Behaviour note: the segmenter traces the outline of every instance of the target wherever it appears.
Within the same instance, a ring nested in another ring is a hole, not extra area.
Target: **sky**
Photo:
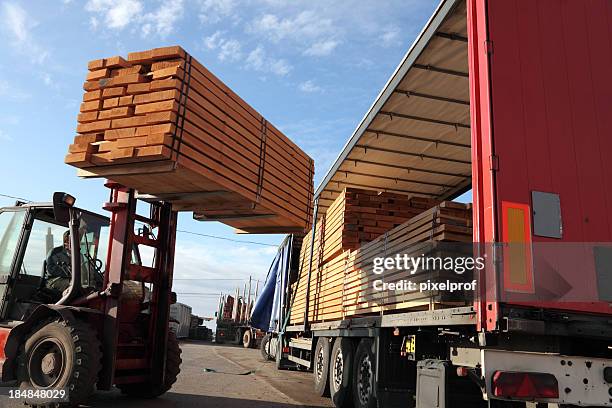
[[[80,180],[75,170],[62,161],[75,134],[76,122],[88,61],[168,45],[182,46],[315,159],[315,186],[321,180],[365,113],[437,6],[437,0],[340,1],[266,0],[70,0],[0,1],[0,172],[0,193],[35,201],[49,201],[54,191],[65,191],[75,196],[79,207],[98,212],[108,195],[102,180]],[[231,228],[219,223],[195,222],[189,213],[180,213],[179,230],[237,240],[253,241],[257,244],[221,240],[183,232],[178,232],[175,265],[175,289],[179,300],[192,306],[193,312],[201,316],[212,316],[217,308],[218,293],[231,293],[251,276],[263,282],[282,235],[236,235]],[[16,200],[0,196],[0,205],[12,205]]]

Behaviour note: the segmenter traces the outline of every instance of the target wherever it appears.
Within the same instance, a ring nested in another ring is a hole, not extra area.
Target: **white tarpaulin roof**
[[[353,134],[314,194],[319,200],[319,215],[323,214],[332,202],[345,187],[354,187],[446,199],[471,186],[470,120],[467,33],[465,0],[445,0],[440,5]]]

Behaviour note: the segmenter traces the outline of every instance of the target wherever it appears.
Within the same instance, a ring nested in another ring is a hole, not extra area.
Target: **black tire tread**
[[[260,350],[262,358],[266,361],[269,361],[273,360],[271,356],[266,350],[267,345],[271,338],[271,336],[268,332],[262,339],[260,345]]]
[[[98,338],[97,333],[90,325],[83,321],[76,319],[70,322],[57,318],[52,318],[44,321],[35,327],[28,336],[28,339],[36,334],[50,325],[58,325],[69,332],[72,338],[75,352],[75,362],[78,362],[78,367],[75,369],[70,382],[66,387],[69,392],[69,400],[66,402],[50,402],[46,403],[38,401],[32,401],[29,405],[43,408],[74,407],[81,403],[85,402],[94,391],[102,365],[102,355],[101,344]],[[20,381],[22,387],[32,387],[28,379],[22,377],[27,374],[24,369],[21,373],[22,378]],[[23,354],[21,354],[25,359],[25,346],[27,340],[21,348]]]
[[[144,398],[155,398],[160,396],[169,391],[177,380],[180,370],[180,366],[182,362],[181,356],[182,352],[177,339],[173,332],[168,332],[168,344],[166,358],[166,370],[163,385],[154,386],[148,382],[144,383],[128,384],[123,384],[117,386],[123,394],[133,397]]]

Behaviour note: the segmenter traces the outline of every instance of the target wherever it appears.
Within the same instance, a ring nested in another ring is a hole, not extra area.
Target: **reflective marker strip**
[[[535,293],[533,269],[532,247],[530,214],[531,212],[529,205],[502,201],[502,239],[504,244],[503,259],[503,268],[504,290],[510,292],[531,293]]]

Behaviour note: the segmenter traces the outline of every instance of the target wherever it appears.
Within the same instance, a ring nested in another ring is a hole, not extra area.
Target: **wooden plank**
[[[212,182],[236,192],[236,197],[243,196],[241,215],[248,209],[254,214],[275,213],[268,226],[250,221],[227,223],[237,228],[243,227],[250,231],[278,231],[283,228],[294,232],[298,228],[307,228],[312,217],[313,175],[313,161],[284,136],[275,131],[268,132],[262,117],[193,59],[189,88],[184,83],[186,73],[185,52],[179,47],[164,47],[130,54],[127,61],[117,57],[109,58],[89,64],[90,71],[84,86],[86,94],[83,108],[77,128],[78,133],[104,132],[102,139],[98,136],[87,144],[73,144],[70,148],[75,154],[84,149],[93,153],[87,158],[72,156],[69,161],[87,169],[86,177],[94,176],[99,165],[101,178],[104,169],[113,167],[114,180],[124,180],[135,188],[182,190],[186,185],[208,187]],[[177,177],[173,179],[160,172],[150,179],[139,180],[138,164],[150,162],[157,158],[177,163],[171,170]],[[234,210],[224,209],[216,210],[208,209],[210,215],[230,214]],[[206,203],[192,203],[197,210],[206,213]],[[154,182],[154,178],[164,179],[169,185]],[[180,109],[180,102],[186,103],[186,110]],[[188,96],[181,95],[181,91],[188,92]],[[188,210],[186,203],[180,209]]]

